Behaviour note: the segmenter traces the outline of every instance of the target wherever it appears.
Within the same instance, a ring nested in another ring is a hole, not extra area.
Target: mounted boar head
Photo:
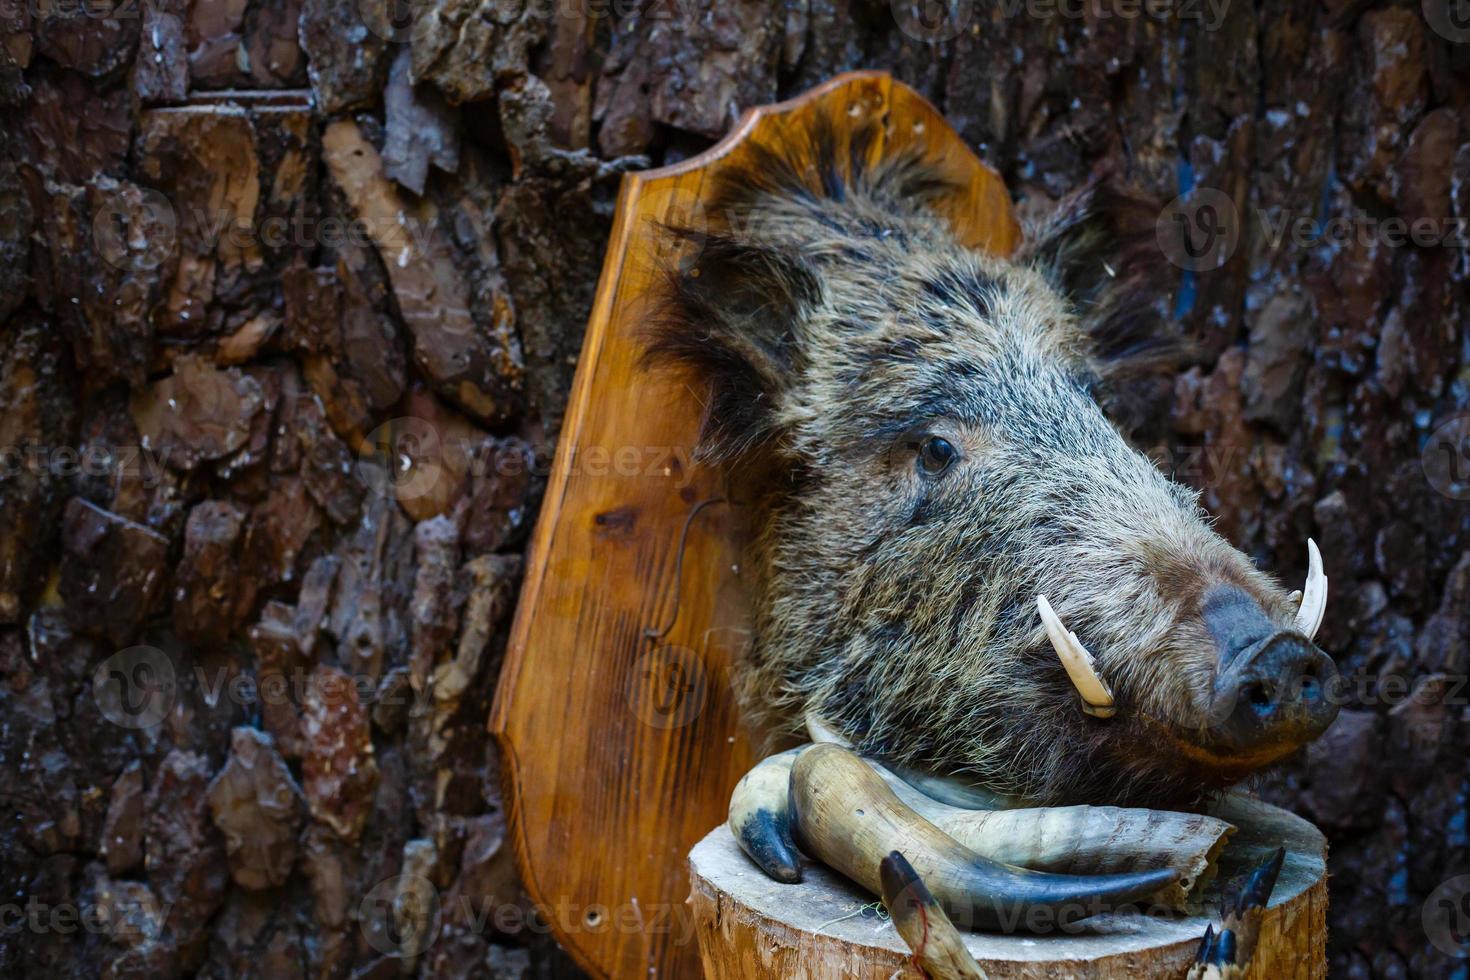
[[[685,231],[690,255],[670,276],[667,308],[650,350],[692,371],[708,392],[700,452],[704,460],[739,465],[757,460],[777,475],[761,501],[760,587],[754,648],[739,674],[742,700],[780,728],[811,715],[864,755],[976,783],[1032,802],[1165,804],[1235,781],[1319,736],[1337,714],[1326,695],[1334,664],[1312,644],[1327,586],[1315,557],[1305,599],[1300,601],[1212,530],[1192,491],[1169,480],[1113,426],[1099,403],[1124,390],[1128,376],[1160,365],[1157,323],[1139,279],[1161,260],[1152,240],[1154,214],[1137,202],[1094,190],[1078,195],[1011,260],[963,248],[927,204],[950,187],[942,170],[914,154],[878,158],[871,131],[844,143],[825,127],[794,153],[758,152],[751,166],[723,183],[706,212],[720,219],[712,231]]]

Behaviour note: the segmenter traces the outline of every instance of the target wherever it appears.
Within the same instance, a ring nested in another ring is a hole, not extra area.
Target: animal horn
[[[759,763],[740,780],[731,796],[727,824],[742,850],[772,879],[790,884],[801,882],[801,868],[793,837],[789,792],[792,768],[800,749],[794,749],[770,757]]]
[[[1320,552],[1314,541],[1308,538],[1309,566],[1305,588],[1301,595],[1300,605],[1294,623],[1295,628],[1310,639],[1315,637],[1324,616],[1328,587],[1328,579],[1324,573]]]
[[[1092,657],[1075,634],[1067,630],[1044,595],[1037,595],[1037,608],[1048,636],[1069,677],[1082,699],[1084,712],[1095,717],[1106,719],[1112,717],[1115,712],[1112,692],[1098,674]]]
[[[871,767],[851,751],[825,743],[802,750],[792,769],[790,787],[792,817],[796,839],[805,851],[876,894],[882,891],[880,868],[882,858],[901,848],[912,857],[913,867],[948,914],[964,926],[1006,931],[1044,932],[1105,909],[1145,898],[1176,881],[1179,873],[1168,868],[1119,874],[1082,876],[1036,872],[987,859],[960,844],[902,802]]]
[[[935,980],[987,980],[987,976],[965,945],[962,937],[909,863],[900,852],[894,851],[880,864],[881,893],[893,924],[910,948],[925,977]]]
[[[1257,944],[1266,906],[1284,862],[1285,849],[1279,848],[1251,873],[1234,901],[1225,900],[1220,932],[1215,932],[1212,924],[1208,926],[1186,980],[1243,980],[1252,973],[1250,966]]]
[[[1099,874],[1169,866],[1179,872],[1178,880],[1149,897],[1149,902],[1179,912],[1189,912],[1217,871],[1217,858],[1236,828],[1230,823],[1208,815],[1173,811],[1086,805],[1006,809],[975,809],[952,805],[931,797],[926,788],[910,785],[900,776],[877,764],[880,774],[902,802],[962,845],[991,860],[1035,870],[1069,874]]]

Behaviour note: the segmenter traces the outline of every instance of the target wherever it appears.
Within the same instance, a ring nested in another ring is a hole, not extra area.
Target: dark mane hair
[[[885,275],[881,247],[951,252],[958,246],[946,221],[934,209],[935,202],[961,189],[963,181],[921,141],[891,149],[878,119],[847,128],[825,113],[807,127],[790,127],[781,144],[746,143],[739,164],[720,171],[702,205],[702,226],[666,225],[659,231],[679,246],[681,261],[665,270],[645,339],[645,360],[674,366],[700,381],[708,392],[697,453],[703,461],[719,461],[743,454],[779,435],[771,407],[784,380],[801,371],[806,356],[797,327],[821,302],[831,270],[817,255],[871,267],[875,278]],[[1146,198],[1106,181],[1095,181],[1062,201],[1047,219],[1033,225],[1012,263],[1036,268],[1071,305],[1091,349],[1091,376],[1099,401],[1133,427],[1147,407],[1129,400],[1143,378],[1175,370],[1184,351],[1167,315],[1166,265],[1159,262],[1152,227],[1157,210]],[[951,297],[985,307],[984,295]],[[989,289],[982,276],[964,287],[972,291]]]
[[[830,235],[885,234],[884,223],[856,213],[839,221],[826,205],[849,203],[855,195],[915,215],[960,185],[937,158],[915,143],[892,152],[876,151],[883,129],[877,120],[844,130],[830,114],[822,114],[808,127],[795,127],[781,145],[746,144],[741,164],[721,170],[704,205],[705,226],[663,225],[659,232],[682,244],[682,261],[666,269],[644,342],[644,363],[665,364],[685,371],[709,385],[696,456],[707,463],[739,456],[771,437],[767,407],[781,375],[799,367],[800,354],[793,335],[794,320],[820,299],[821,285],[798,243],[764,240],[752,232],[751,221],[764,208],[777,201],[805,205],[806,216]]]

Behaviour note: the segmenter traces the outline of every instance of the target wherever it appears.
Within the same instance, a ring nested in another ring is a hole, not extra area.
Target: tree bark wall
[[[1334,731],[1266,783],[1268,797],[1313,819],[1332,835],[1330,950],[1334,976],[1447,976],[1466,952],[1449,930],[1470,874],[1467,643],[1470,638],[1470,333],[1465,324],[1470,183],[1470,32],[1441,4],[1260,0],[952,0],[924,9],[909,0],[10,0],[0,18],[0,791],[8,817],[0,827],[0,974],[46,976],[546,976],[568,969],[521,898],[507,848],[495,760],[482,732],[521,564],[599,269],[619,172],[687,157],[720,136],[742,107],[791,95],[845,68],[887,68],[931,97],[1025,204],[1039,208],[1098,173],[1111,173],[1167,202],[1187,190],[1184,219],[1235,235],[1226,261],[1183,261],[1171,302],[1196,350],[1191,368],[1141,393],[1123,421],[1202,497],[1230,539],[1288,578],[1304,572],[1306,536],[1321,542],[1333,591],[1322,639],[1351,682]],[[1392,220],[1429,222],[1407,243]],[[1201,211],[1205,187],[1224,195],[1221,209]]]

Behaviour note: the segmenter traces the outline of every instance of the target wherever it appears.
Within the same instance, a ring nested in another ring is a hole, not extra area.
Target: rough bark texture
[[[1470,649],[1470,422],[1466,231],[1470,205],[1470,33],[1438,3],[1109,3],[768,0],[519,3],[496,0],[157,0],[141,4],[13,4],[0,11],[0,787],[0,891],[27,910],[25,927],[0,935],[0,974],[42,976],[528,976],[567,969],[518,904],[493,756],[482,733],[529,522],[533,519],[604,249],[619,171],[688,156],[722,134],[741,106],[787,96],[848,67],[886,67],[931,97],[1030,208],[1108,171],[1167,202],[1183,191],[1193,232],[1233,227],[1237,245],[1224,262],[1181,259],[1173,305],[1194,345],[1189,369],[1140,393],[1126,420],[1166,467],[1202,489],[1225,534],[1272,569],[1300,576],[1309,533],[1321,543],[1333,589],[1322,639],[1351,680],[1342,719],[1328,737],[1265,784],[1271,798],[1311,817],[1332,836],[1330,957],[1336,977],[1447,975],[1455,966],[1447,930],[1425,927],[1425,902],[1442,882],[1470,871],[1467,685]],[[1229,207],[1204,212],[1199,187],[1222,191]],[[1394,234],[1391,219],[1427,222],[1425,235]]]

